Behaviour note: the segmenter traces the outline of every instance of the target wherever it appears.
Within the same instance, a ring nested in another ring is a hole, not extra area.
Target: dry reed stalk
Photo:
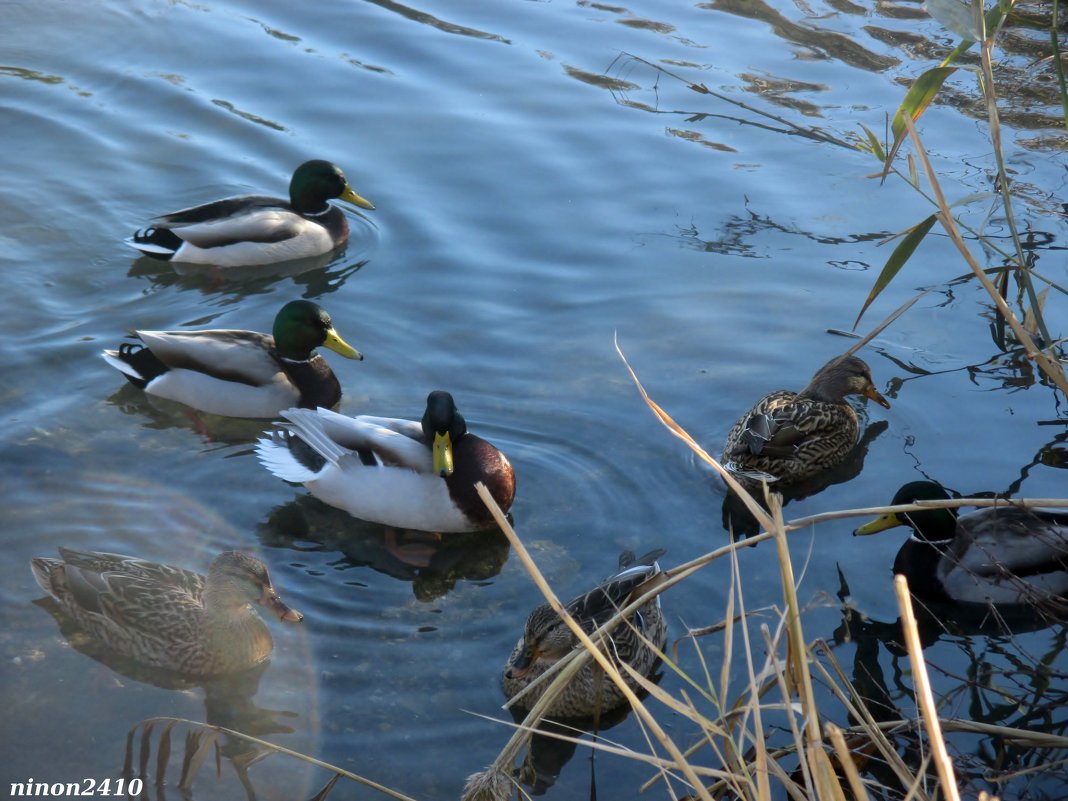
[[[587,652],[594,658],[608,679],[614,682],[644,724],[649,727],[660,744],[671,754],[676,766],[699,796],[706,801],[712,801],[692,767],[688,764],[679,748],[671,739],[623,679],[619,672],[612,663],[575,621],[567,610],[561,603],[533,560],[518,536],[484,484],[478,482],[476,489],[485,504],[549,604],[571,630]]]
[[[665,427],[674,435],[685,442],[696,455],[712,467],[739,497],[764,530],[768,531],[772,530],[772,521],[770,516],[735,477],[710,455],[665,411],[651,399],[624,355],[618,343],[618,337],[614,337],[614,346],[636,386],[643,400]]]
[[[1030,359],[1038,363],[1040,368],[1057,386],[1068,397],[1068,381],[1059,363],[1039,350],[1029,335],[973,256],[965,243],[945,198],[910,115],[906,114],[902,117],[923,166],[939,209],[937,216],[943,227],[973,272],[990,296],[1002,317],[1009,325]]]
[[[902,620],[902,627],[912,669],[916,696],[941,784],[943,796],[948,801],[960,801],[959,791],[955,777],[955,772],[944,741],[922,651],[922,645],[913,608],[907,580],[903,575],[897,575],[893,581]]]
[[[841,729],[832,723],[828,723],[825,729],[837,756],[853,795],[855,801],[869,801],[869,796],[854,762],[853,756],[844,739]]]
[[[820,643],[835,672],[834,677],[819,660],[814,657],[812,663],[820,672],[826,684],[839,700],[850,718],[859,721],[858,725],[844,730],[853,738],[863,738],[875,747],[879,755],[897,776],[904,788],[914,782],[915,777],[893,745],[883,733],[884,727],[872,717],[870,710],[861,702],[853,703],[852,698],[861,699],[860,695],[845,674],[825,643]],[[910,722],[901,721],[901,726],[911,726]],[[921,794],[919,798],[927,801],[927,795]],[[849,694],[844,693],[841,687],[845,687]]]

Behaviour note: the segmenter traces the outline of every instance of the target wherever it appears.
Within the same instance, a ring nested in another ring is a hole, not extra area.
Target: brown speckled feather
[[[821,368],[806,387],[799,392],[780,390],[767,394],[733,425],[728,433],[723,450],[723,460],[728,469],[745,476],[791,481],[803,479],[840,464],[856,443],[859,433],[859,422],[856,412],[844,399],[847,394],[861,394],[888,408],[889,404],[874,386],[868,366],[859,358],[847,356],[833,359]]]
[[[548,671],[579,644],[571,631],[547,603],[532,610],[525,624],[524,633],[510,655],[502,676],[502,684],[507,697],[513,697]],[[620,556],[620,570],[592,590],[569,601],[565,608],[588,635],[609,620],[619,608],[627,605],[661,571],[655,561],[664,552],[658,549],[636,560],[629,550]],[[666,642],[666,624],[657,597],[638,609],[630,620],[615,627],[609,636],[607,655],[616,662],[628,664],[642,675],[649,676],[655,668]],[[585,665],[552,704],[547,714],[553,717],[585,717],[616,708],[627,702],[621,690],[593,663]],[[516,703],[518,707],[528,709],[537,702],[550,682],[546,679]],[[624,676],[632,690],[638,691],[638,684]]]
[[[215,559],[208,578],[187,570],[120,555],[59,548],[61,559],[34,558],[31,565],[38,583],[84,631],[113,650],[145,664],[190,675],[210,675],[246,669],[265,659],[271,653],[273,641],[264,623],[249,604],[267,595],[274,597],[266,569],[256,558],[232,551]],[[301,616],[280,604],[272,608],[280,617],[287,611],[293,621]]]

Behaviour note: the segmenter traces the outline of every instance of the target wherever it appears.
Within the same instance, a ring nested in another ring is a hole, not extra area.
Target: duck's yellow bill
[[[331,328],[326,331],[326,337],[323,346],[347,358],[358,360],[362,360],[364,357],[360,352],[346,343],[337,333],[335,329]]]
[[[904,521],[897,515],[892,513],[883,515],[859,527],[854,530],[854,535],[868,535],[878,533],[885,530],[899,526],[904,525]]]
[[[374,204],[370,201],[357,194],[347,183],[345,189],[339,197],[341,200],[349,202],[361,208],[368,210],[375,210]]]
[[[444,433],[435,433],[432,449],[433,457],[433,467],[435,472],[442,477],[448,477],[454,472],[453,451],[450,434],[447,432]]]

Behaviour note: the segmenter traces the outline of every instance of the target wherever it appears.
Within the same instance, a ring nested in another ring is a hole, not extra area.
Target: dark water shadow
[[[594,742],[600,733],[607,731],[623,723],[631,714],[631,707],[627,705],[602,713],[598,718],[588,717],[566,718],[545,718],[538,724],[520,764],[515,770],[514,778],[534,796],[544,795],[557,781],[565,767],[575,755],[581,737],[590,736]],[[596,798],[596,751],[591,748],[589,752],[591,792],[590,798]],[[526,712],[513,707],[508,709],[517,725],[523,721]],[[662,670],[657,669],[646,678],[655,684],[659,684],[663,676]],[[637,693],[639,699],[643,699],[649,694],[643,690]]]
[[[204,443],[230,446],[254,443],[272,424],[269,419],[239,418],[226,417],[200,412],[179,402],[153,396],[127,382],[116,370],[116,379],[123,382],[122,386],[107,398],[107,402],[119,409],[122,413],[139,419],[141,428],[152,430],[185,429],[198,435]]]
[[[462,581],[476,582],[489,580],[499,574],[509,556],[509,543],[504,534],[496,529],[440,535],[396,528],[360,520],[311,496],[302,495],[289,502],[273,509],[259,528],[259,536],[264,546],[306,551],[308,542],[318,543],[322,550],[339,552],[347,565],[371,568],[380,573],[411,584],[414,597],[423,602],[443,597]]]
[[[871,443],[889,427],[887,420],[879,420],[866,427],[860,439],[843,462],[834,467],[802,481],[785,483],[777,482],[770,485],[770,490],[781,495],[784,508],[790,502],[815,495],[832,485],[844,483],[853,479],[862,471]],[[722,522],[724,529],[734,537],[746,538],[758,534],[761,530],[758,522],[738,496],[728,488],[722,504]],[[742,485],[761,505],[765,506],[763,489],[761,485],[750,480],[741,480]]]
[[[1064,736],[1068,731],[1068,672],[1064,666],[1068,650],[1068,631],[1065,621],[1037,615],[1027,608],[980,609],[914,602],[920,639],[938,706],[944,718],[962,718],[982,724]],[[947,730],[946,737],[954,758],[962,788],[972,798],[982,789],[1006,797],[1064,798],[1068,789],[1067,748],[1037,746],[996,731],[977,734]],[[851,681],[856,694],[876,722],[916,720],[915,690],[900,618],[891,622],[872,620],[844,602],[840,621],[826,644],[832,652],[851,646],[853,650]],[[927,748],[918,724],[888,733],[900,757],[913,769],[924,763]],[[900,787],[900,780],[872,747],[852,743],[859,767],[885,788]],[[848,597],[848,583],[843,576],[839,598]]]

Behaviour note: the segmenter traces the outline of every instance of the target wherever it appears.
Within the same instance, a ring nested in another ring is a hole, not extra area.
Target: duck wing
[[[621,607],[625,606],[633,592],[660,571],[656,561],[664,552],[662,548],[647,554],[639,559],[635,559],[633,553],[625,552],[621,555],[619,571],[608,578],[593,590],[568,602],[566,609],[586,631],[593,631],[612,617]]]
[[[1068,514],[1041,512],[1014,507],[984,509],[960,518],[951,551],[958,564],[979,575],[1001,571],[1007,571],[1023,576],[1054,569],[1068,572]]]
[[[727,456],[734,457],[757,455],[785,458],[793,455],[801,442],[809,433],[803,424],[806,420],[798,402],[796,393],[784,389],[764,396],[747,415],[737,422],[728,435]]]
[[[152,226],[172,231],[183,240],[199,248],[210,249],[242,242],[274,243],[284,241],[297,235],[306,223],[305,219],[291,208],[285,199],[264,196],[245,196],[225,199],[167,214],[152,220]]]
[[[50,591],[63,603],[107,621],[107,625],[150,633],[158,632],[163,615],[168,620],[200,613],[204,579],[198,573],[116,554],[78,551],[61,547],[62,571],[53,572]]]
[[[262,386],[276,381],[283,368],[275,355],[273,337],[257,332],[241,330],[219,329],[183,332],[179,331],[136,331],[135,334],[154,355],[169,368],[191,370],[221,379],[254,386]]]
[[[293,408],[283,411],[280,415],[289,422],[284,426],[309,446],[326,461],[337,464],[345,457],[355,455],[366,465],[407,468],[420,473],[433,474],[432,453],[422,439],[422,432],[420,424],[404,420],[366,416],[353,418],[322,408],[311,410]],[[412,437],[417,431],[419,439]]]
[[[982,587],[983,599],[998,603],[1029,603],[1053,596],[1068,596],[1068,514],[1029,510],[1015,507],[985,509],[959,518],[956,535],[939,566],[939,577],[948,590],[965,585]]]

